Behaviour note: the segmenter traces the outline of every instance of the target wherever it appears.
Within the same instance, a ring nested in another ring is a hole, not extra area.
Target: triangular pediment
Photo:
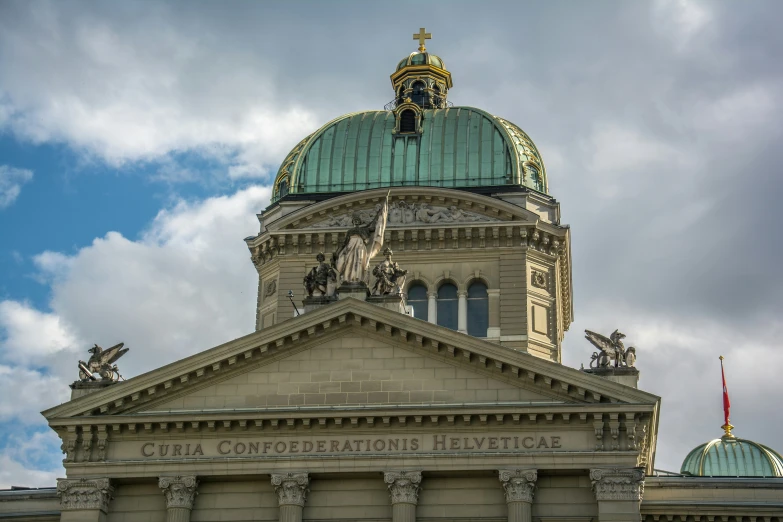
[[[418,405],[427,404],[435,405],[488,402],[563,403],[562,398],[488,374],[415,349],[393,340],[385,342],[357,328],[298,350],[284,357],[241,372],[236,375],[202,387],[179,396],[147,407],[144,411],[183,411],[249,408],[314,406]]]
[[[418,187],[412,188],[398,187],[393,190],[387,226],[391,229],[398,227],[436,227],[498,225],[510,222],[534,224],[540,221],[540,217],[534,212],[501,200],[469,192],[439,188]],[[379,189],[345,195],[309,205],[268,224],[267,231],[271,233],[294,229],[315,229],[327,232],[346,230],[351,227],[351,218],[357,212],[364,222],[370,222],[386,195],[386,189]]]
[[[392,405],[450,405],[467,404],[535,406],[546,408],[586,405],[597,406],[646,405],[655,410],[660,398],[645,392],[397,313],[369,303],[348,298],[301,316],[208,350],[43,412],[49,421],[71,417],[125,415],[159,411],[206,411],[295,408],[328,409],[361,405],[383,408]],[[326,393],[345,393],[345,402],[326,404]],[[371,387],[382,394],[370,399]],[[222,399],[206,400],[220,395]]]

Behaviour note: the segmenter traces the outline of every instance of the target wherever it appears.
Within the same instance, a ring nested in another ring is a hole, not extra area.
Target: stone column
[[[641,520],[640,505],[643,494],[645,474],[643,468],[603,468],[599,469],[590,469],[590,475],[593,489],[598,502],[599,522],[635,522]]]
[[[467,333],[467,292],[461,290],[458,294],[458,331],[462,333]]]
[[[508,512],[508,522],[532,522],[532,515],[531,511],[535,490],[537,478],[537,470],[499,470],[499,478],[504,489]]]
[[[392,522],[415,522],[416,518],[416,508],[421,480],[421,472],[415,471],[393,471],[384,473],[384,480],[388,487],[390,493],[392,508]]]
[[[487,338],[499,338],[501,334],[500,325],[500,289],[487,289],[488,299],[488,325]]]
[[[437,324],[437,292],[428,292],[428,322],[433,324]]]
[[[172,476],[172,477],[159,477],[159,486],[166,498],[167,514],[166,522],[189,522],[194,501],[197,494],[198,482],[196,476]]]
[[[271,482],[278,497],[279,507],[279,522],[301,522],[303,509],[306,499],[308,493],[309,477],[307,472],[292,473],[291,472],[280,474],[271,474]]]
[[[105,522],[107,518],[108,508],[114,489],[108,478],[97,478],[89,479],[83,478],[81,479],[58,479],[57,488],[57,494],[60,499],[62,522]]]

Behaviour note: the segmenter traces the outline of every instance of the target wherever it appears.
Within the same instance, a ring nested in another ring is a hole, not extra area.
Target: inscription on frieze
[[[385,454],[535,452],[589,450],[588,437],[573,434],[548,432],[531,432],[522,434],[518,433],[476,434],[455,433],[451,434],[415,434],[403,437],[398,436],[310,437],[283,437],[279,436],[231,437],[185,441],[169,440],[138,442],[118,442],[115,446],[121,454],[117,458],[170,459],[245,457],[268,457],[283,456]]]

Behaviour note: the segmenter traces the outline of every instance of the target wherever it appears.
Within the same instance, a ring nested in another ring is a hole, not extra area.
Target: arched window
[[[442,94],[441,90],[439,86],[435,86],[434,90],[433,101],[433,107],[436,108],[440,108],[442,104]]]
[[[437,307],[437,323],[453,330],[458,330],[458,304],[457,287],[451,283],[445,283],[438,288]]]
[[[426,321],[428,320],[428,307],[427,288],[420,283],[414,283],[409,289],[407,293],[407,304],[413,308],[413,317]]]
[[[541,176],[537,168],[533,166],[528,166],[527,168],[531,179],[533,183],[533,188],[539,191],[543,191],[543,185],[542,181]]]
[[[411,98],[412,102],[422,107],[424,104],[425,86],[424,82],[418,81],[413,84]]]
[[[288,194],[289,190],[289,185],[288,178],[286,177],[281,180],[278,184],[278,190],[280,199],[281,198]]]
[[[416,116],[415,111],[411,109],[408,109],[403,111],[400,117],[400,133],[416,133]]]
[[[483,282],[477,281],[469,285],[467,297],[467,328],[468,334],[477,337],[487,337],[488,323],[488,298],[487,287]]]

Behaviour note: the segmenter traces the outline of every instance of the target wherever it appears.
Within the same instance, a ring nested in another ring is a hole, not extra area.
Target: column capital
[[[417,471],[391,471],[384,473],[384,480],[388,487],[390,493],[392,505],[400,503],[417,505],[419,491],[421,480],[421,472]]]
[[[590,470],[590,476],[592,483],[592,487],[598,501],[641,501],[643,496],[645,472],[642,468],[600,468]]]
[[[537,470],[533,469],[528,469],[522,470],[519,469],[515,470],[499,470],[499,479],[505,492],[506,503],[517,502],[523,502],[532,503],[534,496],[537,478]]]
[[[458,298],[467,298],[468,294],[469,293],[465,290],[461,290],[457,292]]]
[[[309,478],[308,472],[288,472],[290,473],[274,474],[271,475],[271,482],[278,497],[279,506],[291,505],[303,507],[305,503],[308,492]]]
[[[113,496],[114,489],[109,478],[88,479],[82,478],[80,479],[58,479],[57,486],[57,494],[60,499],[60,503],[62,511],[75,510],[91,510],[98,509],[106,513],[108,512],[108,505]]]
[[[159,478],[159,486],[165,496],[167,508],[183,508],[192,509],[195,497],[198,493],[198,481],[196,476],[164,476]]]
[[[433,300],[437,299],[437,292],[433,291],[432,292],[428,292],[427,295],[428,299],[432,299]]]

